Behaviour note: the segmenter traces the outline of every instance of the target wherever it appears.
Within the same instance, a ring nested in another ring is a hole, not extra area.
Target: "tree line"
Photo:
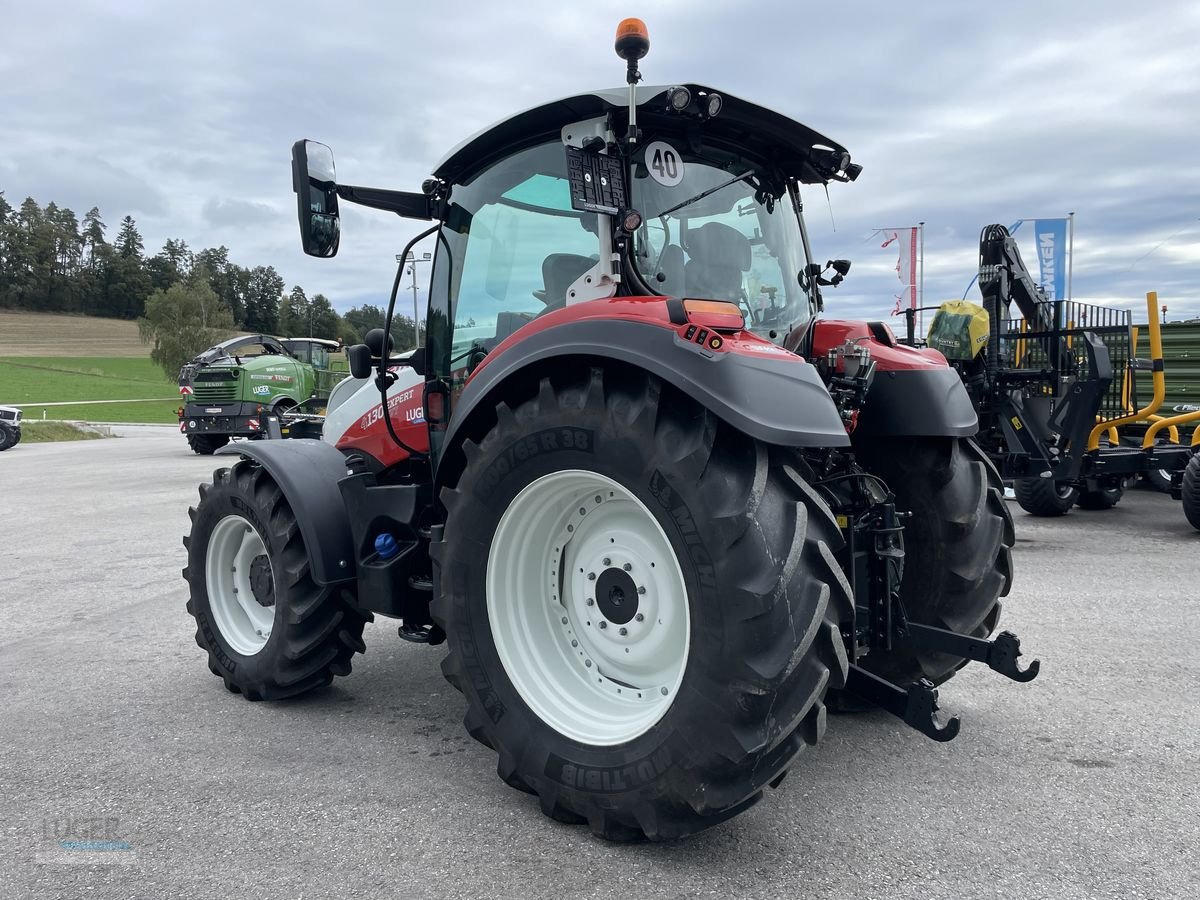
[[[73,211],[50,202],[42,208],[31,196],[15,209],[0,191],[0,308],[138,320],[144,338],[158,350],[164,328],[188,335],[185,348],[170,353],[171,363],[153,356],[168,370],[180,351],[193,354],[238,331],[258,332],[287,337],[310,336],[356,343],[368,329],[383,325],[384,311],[375,305],[361,305],[339,316],[326,296],[318,292],[310,299],[299,284],[286,291],[285,279],[271,265],[247,267],[232,262],[225,246],[194,251],[182,240],[168,239],[158,253],[148,256],[134,218],[125,215],[111,243],[99,209],[93,206],[80,221]],[[409,317],[397,316],[392,329],[399,346],[412,345],[413,323]]]

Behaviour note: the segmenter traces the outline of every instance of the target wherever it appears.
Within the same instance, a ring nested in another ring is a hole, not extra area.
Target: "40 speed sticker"
[[[679,152],[669,144],[662,141],[654,141],[647,145],[645,151],[645,163],[651,178],[656,182],[667,187],[677,186],[684,178],[684,164]]]

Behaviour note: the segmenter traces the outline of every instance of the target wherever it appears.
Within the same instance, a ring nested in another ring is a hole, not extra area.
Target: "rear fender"
[[[308,439],[244,442],[227,446],[218,451],[218,455],[235,455],[258,462],[279,486],[294,514],[307,548],[314,580],[322,586],[354,580],[356,570],[352,531],[339,483],[347,474],[346,460],[343,454],[324,441]]]
[[[621,319],[586,319],[546,328],[498,349],[476,373],[454,406],[451,423],[443,442],[438,484],[454,483],[461,463],[457,449],[473,431],[472,424],[478,415],[490,415],[512,379],[550,369],[548,364],[588,366],[613,361],[644,370],[687,394],[733,427],[765,443],[795,447],[842,447],[850,445],[845,427],[816,369],[798,356],[764,342],[755,353],[708,349],[685,339],[675,327]],[[728,340],[726,346],[738,346],[739,340]]]

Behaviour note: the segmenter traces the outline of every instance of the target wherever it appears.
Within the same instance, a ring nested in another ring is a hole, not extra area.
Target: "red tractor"
[[[580,94],[514,115],[465,142],[439,163],[418,194],[337,184],[329,148],[302,140],[292,150],[303,249],[316,257],[336,253],[341,200],[432,223],[420,236],[436,241],[424,347],[397,357],[379,330],[349,352],[353,376],[332,400],[324,440],[265,441],[224,449],[238,458],[201,488],[188,545],[189,607],[214,674],[251,701],[296,696],[348,673],[373,613],[397,618],[406,640],[448,647],[443,673],[467,698],[466,730],[497,753],[500,777],[537,798],[545,814],[613,839],[675,839],[738,815],[784,777],[800,750],[822,738],[829,704],[875,703],[937,741],[954,738],[960,722],[938,714],[936,687],[972,659],[1023,682],[1038,669],[1018,667],[1019,641],[1007,631],[990,641],[1012,579],[1013,528],[996,470],[973,441],[977,419],[961,380],[937,352],[903,346],[884,323],[821,320],[822,289],[839,283],[850,264],[813,262],[802,214],[800,186],[854,181],[861,169],[837,143],[785,116],[701,85],[639,86],[638,61],[650,47],[643,25],[629,19],[618,29],[617,52],[627,63],[627,88]]]

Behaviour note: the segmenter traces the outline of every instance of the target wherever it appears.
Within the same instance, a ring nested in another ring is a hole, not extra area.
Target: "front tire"
[[[1017,501],[1023,510],[1032,515],[1040,517],[1058,517],[1066,514],[1079,499],[1079,490],[1068,483],[1041,478],[1025,478],[1016,480],[1014,487]]]
[[[188,510],[194,525],[184,543],[188,550],[188,566],[182,571],[191,591],[187,610],[197,622],[196,643],[208,653],[210,670],[224,681],[226,688],[251,700],[272,700],[293,696],[329,684],[336,675],[349,675],[352,655],[365,649],[361,635],[370,615],[354,608],[352,592],[341,586],[319,586],[313,580],[305,544],[292,510],[279,487],[259,465],[244,459],[230,468],[216,470],[212,484],[200,486],[200,506]]]
[[[1008,595],[1012,582],[1011,549],[1015,542],[1013,521],[1003,498],[1003,481],[992,463],[972,439],[912,438],[883,441],[859,449],[859,455],[868,471],[881,477],[895,495],[898,509],[913,514],[904,523],[905,560],[900,592],[907,617],[912,621],[979,638],[986,638],[995,630],[1001,613],[1000,598]],[[968,661],[945,653],[898,650],[887,653],[873,651],[860,661],[864,668],[905,687],[922,677],[940,685]]]
[[[211,455],[230,442],[230,436],[221,434],[188,434],[187,439],[189,446],[196,455]]]
[[[5,423],[0,423],[0,452],[7,450],[16,445],[18,439],[16,431]]]
[[[497,406],[497,421],[480,441],[464,444],[467,465],[456,486],[443,492],[447,513],[444,542],[434,545],[441,581],[433,618],[447,631],[450,650],[442,671],[467,698],[466,729],[499,754],[498,773],[509,785],[537,795],[544,813],[563,822],[588,822],[594,834],[613,839],[672,839],[718,824],[757,802],[767,784],[778,784],[800,749],[817,742],[825,728],[825,690],[843,685],[848,665],[839,625],[852,617],[849,588],[833,556],[841,537],[830,511],[806,483],[796,458],[735,431],[683,395],[640,373],[594,369],[576,381],[543,379],[537,397]]]

